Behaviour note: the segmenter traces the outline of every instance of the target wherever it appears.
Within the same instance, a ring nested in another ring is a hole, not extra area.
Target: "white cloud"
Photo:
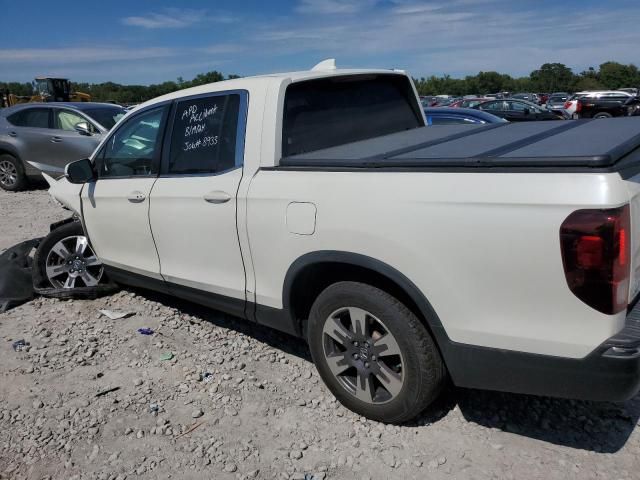
[[[455,75],[474,74],[481,70],[495,70],[516,75],[527,74],[545,62],[559,61],[572,67],[577,72],[589,65],[596,65],[608,59],[624,62],[637,61],[637,46],[640,42],[640,33],[636,27],[640,19],[640,9],[629,9],[623,14],[606,6],[568,9],[561,4],[547,8],[542,17],[539,7],[506,0],[453,0],[447,1],[391,0],[377,5],[374,9],[362,9],[358,15],[329,16],[317,15],[302,23],[294,17],[256,29],[256,39],[273,55],[290,55],[316,52],[318,56],[335,56],[341,65],[341,59],[350,59],[360,65],[406,67],[418,75],[449,73]],[[316,13],[338,12],[344,2],[309,0],[300,2],[298,10],[315,8]],[[597,17],[599,33],[594,37],[593,22]]]
[[[351,14],[361,12],[374,7],[378,0],[301,0],[296,9],[297,12],[307,14],[322,14],[326,15]]]
[[[30,49],[8,49],[0,50],[0,61],[16,63],[52,63],[56,62],[67,64],[108,61],[116,61],[137,60],[154,58],[169,57],[177,54],[176,49],[157,47],[137,48],[115,47],[83,47],[75,48]]]
[[[197,10],[170,8],[159,12],[150,12],[143,15],[131,16],[122,19],[122,24],[149,29],[176,29],[189,27],[199,23],[210,21],[220,23],[230,23],[235,21],[234,17],[225,14],[209,15],[206,10]]]
[[[246,49],[242,44],[236,43],[220,43],[204,47],[199,48],[199,51],[209,54],[213,54],[217,55],[220,54],[237,53]]]

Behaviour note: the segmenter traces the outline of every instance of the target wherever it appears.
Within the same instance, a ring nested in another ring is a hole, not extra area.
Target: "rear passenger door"
[[[175,294],[186,298],[190,297],[218,309],[236,314],[243,314],[245,297],[245,273],[240,249],[236,223],[237,193],[243,173],[244,141],[247,107],[247,91],[230,91],[179,99],[175,104],[170,135],[165,143],[160,175],[151,192],[150,222],[160,260],[162,277],[174,286]]]
[[[29,107],[21,109],[7,118],[10,125],[7,133],[12,140],[18,146],[18,150],[22,160],[42,163],[46,164],[50,154],[54,133],[51,127],[51,108],[45,107]]]

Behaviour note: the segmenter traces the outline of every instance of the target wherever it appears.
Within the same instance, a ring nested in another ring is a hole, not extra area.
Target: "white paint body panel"
[[[215,176],[195,176],[159,178],[154,185],[151,196],[150,220],[161,266],[161,274],[168,282],[245,300],[245,276],[236,225],[236,194],[243,170],[238,168],[230,172]],[[203,198],[212,191],[227,193],[232,198],[225,203],[209,203]]]
[[[85,185],[81,193],[84,224],[96,253],[105,264],[127,269],[133,272],[160,279],[159,261],[149,223],[149,195],[156,178],[139,177],[137,178],[113,179],[103,180]],[[133,192],[140,192],[146,197],[142,202],[134,203],[126,198]]]
[[[305,253],[320,250],[338,250],[366,255],[386,263],[408,277],[424,294],[433,306],[450,338],[456,342],[557,356],[581,358],[623,327],[626,313],[610,316],[601,314],[580,301],[568,288],[563,271],[559,240],[560,225],[569,214],[579,208],[617,206],[628,202],[628,194],[618,174],[562,174],[346,172],[261,171],[253,181],[249,193],[249,236],[255,272],[257,302],[276,308],[282,308],[281,287],[290,264]],[[312,236],[293,235],[288,230],[282,214],[291,201],[315,203],[317,210],[316,231]]]

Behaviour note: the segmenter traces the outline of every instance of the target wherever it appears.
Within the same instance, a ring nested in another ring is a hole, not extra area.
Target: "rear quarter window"
[[[284,106],[282,149],[284,157],[322,149],[419,127],[425,124],[410,81],[405,75],[381,74],[340,77],[299,82],[289,85],[286,91]]]
[[[7,119],[12,125],[21,127],[40,128],[50,128],[50,110],[46,108],[30,108],[26,109],[23,109],[8,116]]]

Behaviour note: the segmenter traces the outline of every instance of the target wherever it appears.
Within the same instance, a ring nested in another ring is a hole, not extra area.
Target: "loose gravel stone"
[[[203,416],[204,415],[204,411],[201,409],[197,409],[193,410],[191,415],[193,419],[194,418],[199,418]]]

